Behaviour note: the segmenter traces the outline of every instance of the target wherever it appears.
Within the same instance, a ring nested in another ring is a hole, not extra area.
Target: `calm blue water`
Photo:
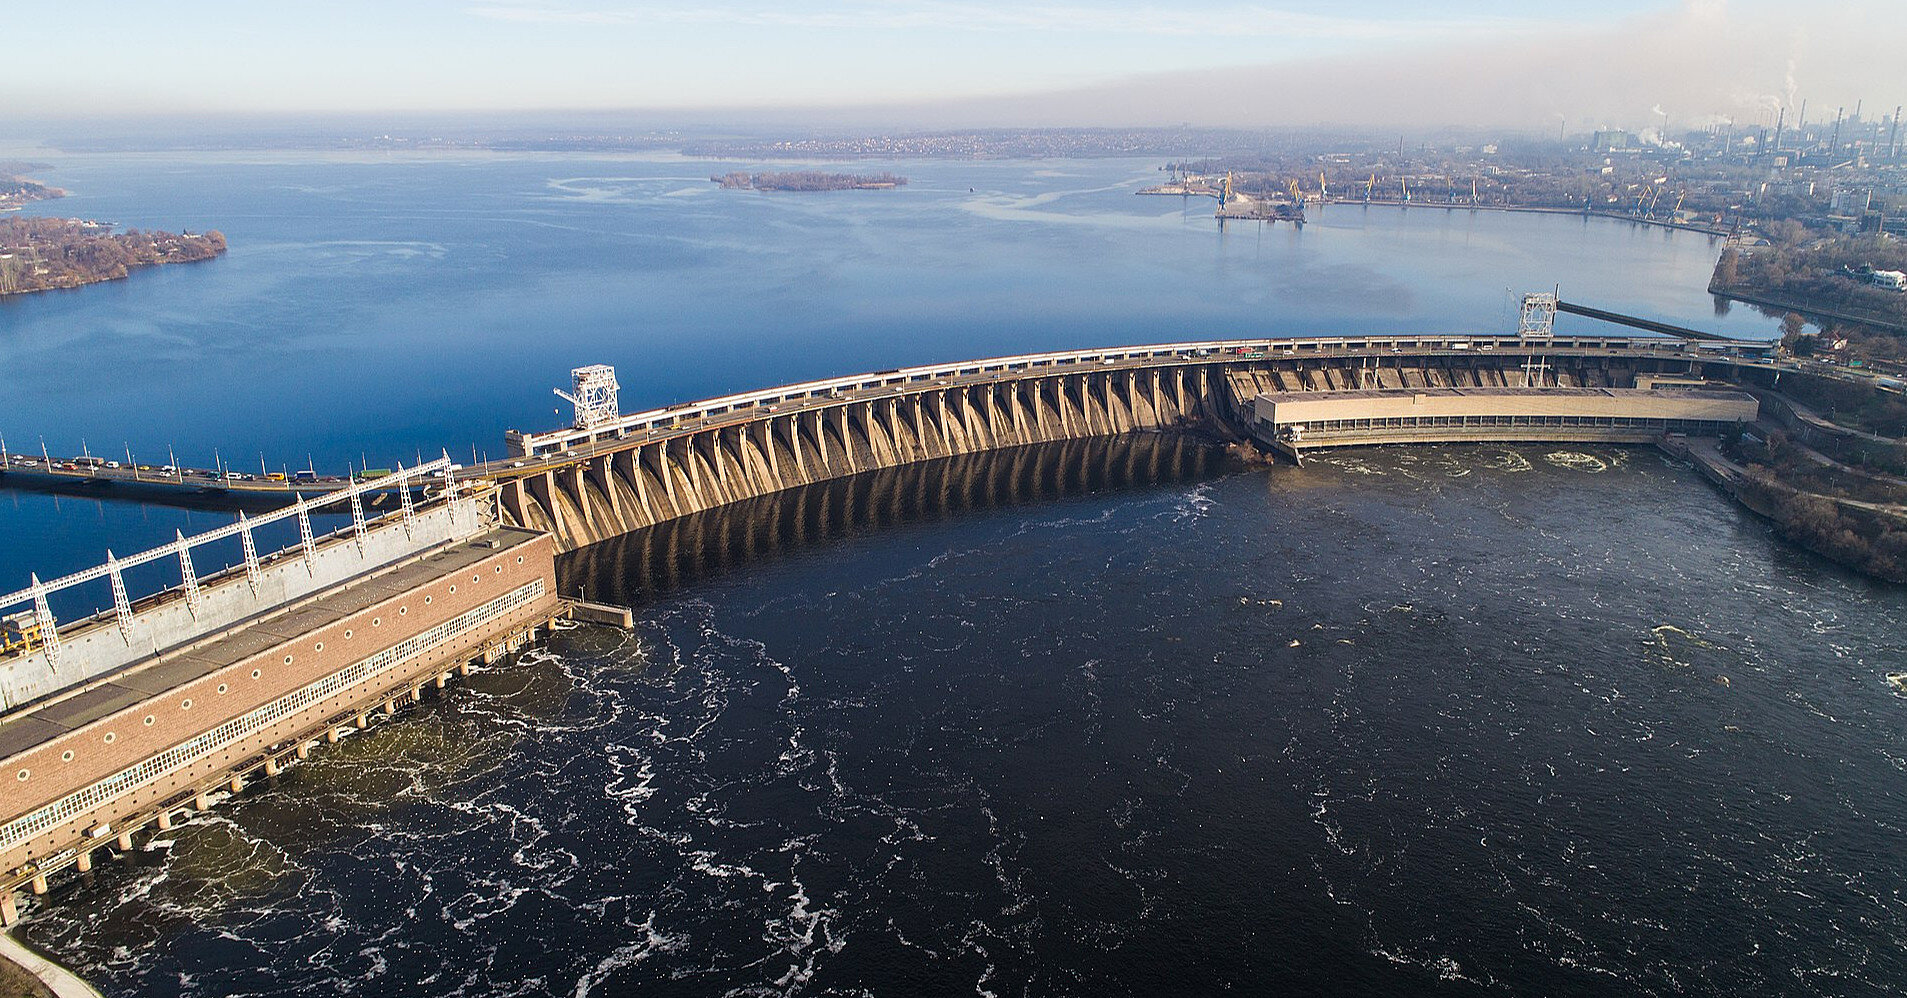
[[[35,174],[73,193],[29,212],[92,217],[133,227],[225,231],[232,250],[217,262],[144,271],[125,281],[0,301],[0,433],[14,450],[97,453],[237,466],[387,466],[446,451],[461,459],[502,453],[502,430],[560,425],[552,389],[581,363],[616,364],[627,410],[814,377],[1033,350],[1204,337],[1376,330],[1509,330],[1520,292],[1559,284],[1571,298],[1749,336],[1770,326],[1744,309],[1720,320],[1703,290],[1719,246],[1710,238],[1605,220],[1340,206],[1317,212],[1306,228],[1213,222],[1210,201],[1133,196],[1159,177],[1153,160],[833,164],[843,170],[891,169],[914,180],[901,191],[783,195],[718,190],[708,175],[761,164],[622,158],[43,154],[53,167]],[[115,511],[15,498],[0,505],[0,590],[97,562],[106,546],[136,551],[200,521],[171,511]]]
[[[1719,321],[1703,288],[1719,246],[1710,238],[1603,220],[1338,206],[1318,213],[1306,229],[1214,223],[1209,202],[1132,196],[1157,176],[1153,161],[846,164],[841,169],[890,169],[914,178],[905,190],[801,195],[719,191],[706,177],[745,164],[663,160],[462,157],[288,159],[60,156],[41,176],[74,194],[31,210],[117,221],[126,226],[224,230],[232,251],[216,263],[149,270],[127,281],[0,302],[0,429],[15,448],[123,452],[210,463],[215,447],[229,464],[389,464],[438,453],[500,452],[502,430],[559,424],[550,390],[584,362],[618,366],[626,410],[823,375],[1031,350],[1216,336],[1375,330],[1509,330],[1514,293],[1560,284],[1569,297],[1691,324],[1755,333],[1769,324],[1744,312]]]

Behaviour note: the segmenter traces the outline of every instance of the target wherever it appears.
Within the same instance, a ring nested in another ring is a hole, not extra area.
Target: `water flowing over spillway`
[[[640,533],[570,556],[595,588],[643,600],[637,631],[567,630],[519,663],[478,674],[471,692],[404,714],[182,830],[164,863],[104,864],[88,885],[38,913],[29,934],[114,991],[288,995],[324,991],[431,994],[1197,993],[1240,980],[1311,994],[1884,994],[1904,973],[1900,870],[1885,855],[1907,815],[1893,791],[1907,748],[1886,674],[1907,654],[1907,598],[1784,547],[1692,473],[1647,449],[1517,445],[1328,453],[1296,468],[1242,470],[1140,437],[1049,461],[1018,450],[808,487],[759,504],[734,504],[672,526],[679,541],[741,552],[686,564]]]

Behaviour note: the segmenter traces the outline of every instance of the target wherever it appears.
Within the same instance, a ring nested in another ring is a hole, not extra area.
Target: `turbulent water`
[[[634,633],[581,627],[332,749],[177,831],[169,855],[107,864],[33,912],[27,933],[113,993],[520,995],[1055,995],[1252,993],[1513,995],[1886,994],[1907,978],[1907,876],[1894,854],[1906,821],[1904,703],[1884,679],[1907,660],[1907,598],[1783,546],[1689,471],[1645,449],[1532,446],[1345,452],[1297,468],[1239,468],[1192,444],[1146,439],[1047,462],[1021,454],[806,490],[795,507],[759,505],[682,529],[674,541],[748,556],[676,557],[649,541],[576,564],[598,594],[641,600]]]

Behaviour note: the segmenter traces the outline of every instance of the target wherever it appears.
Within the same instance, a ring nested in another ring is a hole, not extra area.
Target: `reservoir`
[[[1738,306],[1722,317],[1705,287],[1721,244],[1712,237],[1599,218],[1338,205],[1313,211],[1307,226],[1216,223],[1209,200],[1133,196],[1161,176],[1153,159],[842,163],[839,169],[909,176],[904,189],[803,194],[722,190],[708,177],[760,164],[670,158],[284,153],[70,155],[26,148],[8,154],[51,165],[35,174],[72,196],[27,206],[27,213],[94,217],[133,227],[224,231],[231,250],[209,264],[155,268],[87,289],[0,298],[0,433],[11,449],[168,463],[274,471],[391,467],[448,452],[458,461],[501,456],[504,429],[554,429],[569,410],[549,393],[582,364],[615,364],[625,411],[820,377],[1016,353],[1192,339],[1340,332],[1511,332],[1522,292],[1560,286],[1569,299],[1737,336],[1772,336],[1776,324]],[[171,510],[113,511],[73,500],[0,493],[0,575],[9,586],[98,563],[105,549],[142,550],[202,521]],[[1559,330],[1595,328],[1596,321],[1563,315]]]

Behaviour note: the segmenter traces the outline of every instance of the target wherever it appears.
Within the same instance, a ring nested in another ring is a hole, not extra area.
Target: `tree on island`
[[[815,172],[798,172],[762,173],[732,172],[710,178],[726,189],[749,189],[767,191],[826,191],[860,189],[882,189],[903,186],[908,183],[907,178],[884,172],[872,175],[834,174]]]

